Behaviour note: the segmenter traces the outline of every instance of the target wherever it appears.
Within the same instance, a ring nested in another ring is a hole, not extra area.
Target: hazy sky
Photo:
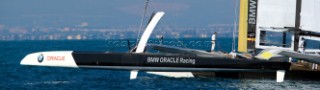
[[[0,24],[11,26],[73,26],[78,25],[82,22],[88,22],[90,26],[97,27],[127,26],[132,25],[139,25],[141,17],[142,17],[144,8],[145,0],[0,0]],[[211,24],[232,24],[235,17],[234,13],[236,0],[150,0],[148,10],[147,16],[150,16],[151,12],[158,11],[162,11],[167,12],[161,21],[161,25],[186,26],[207,26]]]

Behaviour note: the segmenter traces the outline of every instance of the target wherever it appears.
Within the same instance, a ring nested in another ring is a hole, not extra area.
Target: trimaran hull
[[[171,53],[150,53],[144,52],[147,45],[147,42],[154,28],[162,16],[163,16],[164,12],[157,12],[152,17],[149,22],[144,33],[143,34],[135,51],[128,53],[119,53],[97,52],[89,52],[67,51],[59,51],[43,52],[33,53],[28,55],[22,60],[20,64],[23,65],[48,66],[59,67],[88,68],[103,69],[131,70],[130,79],[134,79],[137,77],[138,71],[151,71],[174,72],[256,72],[276,72],[276,82],[282,82],[285,76],[285,72],[290,70],[291,63],[284,61],[269,61],[265,60],[243,59],[235,59],[227,57],[207,57],[208,55],[203,53],[202,51],[183,49],[186,53],[182,52],[173,54]],[[213,53],[212,56],[216,56]]]
[[[53,52],[48,52],[34,53],[27,56],[21,61],[21,65],[29,65],[48,66],[67,67],[88,68],[107,69],[130,70],[153,71],[199,71],[203,72],[222,71],[255,71],[253,72],[262,71],[289,70],[291,64],[287,62],[273,61],[251,60],[244,60],[225,58],[201,57],[192,56],[175,54],[158,54],[136,53],[116,53],[94,52],[62,51]]]
[[[148,73],[166,76],[173,77],[191,77],[200,75],[201,76],[229,77],[248,78],[276,78],[275,72],[282,70],[286,72],[286,79],[306,79],[319,80],[320,72],[308,71],[291,71],[290,69],[291,63],[278,61],[247,60],[224,58],[212,58],[198,57],[183,55],[175,55],[136,53],[117,53],[95,52],[64,51],[52,51],[50,52],[43,52],[33,53],[26,56],[21,62],[22,65],[43,66],[61,67],[82,68],[102,69],[127,70],[131,71],[132,70],[146,71]]]

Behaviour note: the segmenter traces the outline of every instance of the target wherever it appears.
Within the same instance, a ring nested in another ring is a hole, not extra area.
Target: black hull
[[[289,70],[291,64],[287,62],[275,61],[250,60],[239,59],[221,58],[215,58],[199,57],[187,55],[175,54],[157,54],[135,53],[116,53],[94,52],[73,52],[72,55],[78,67],[83,68],[96,68],[107,69],[130,70],[154,71],[199,71],[203,72],[222,71],[228,72],[239,71],[265,72],[279,70]]]
[[[213,77],[218,78],[216,77],[227,78],[244,79],[276,79],[276,73],[274,72],[192,72],[192,74],[196,77]],[[288,80],[312,80],[310,81],[320,80],[320,72],[310,71],[286,71],[285,74],[285,79]]]

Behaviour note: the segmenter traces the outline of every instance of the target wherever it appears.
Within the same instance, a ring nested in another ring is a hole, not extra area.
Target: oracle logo
[[[51,61],[64,61],[65,60],[65,56],[48,56],[47,55],[46,60]]]

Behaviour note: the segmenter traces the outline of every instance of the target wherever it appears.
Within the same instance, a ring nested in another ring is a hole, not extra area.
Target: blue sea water
[[[316,89],[320,89],[320,81],[285,80],[283,83],[278,83],[274,80],[266,79],[246,79],[215,78],[209,77],[183,78],[170,78],[146,74],[145,72],[140,72],[136,80],[129,80],[129,71],[106,70],[86,69],[67,68],[49,67],[23,66],[20,65],[21,59],[26,55],[33,52],[57,50],[66,50],[89,51],[98,51],[121,52],[126,52],[128,49],[126,40],[89,40],[87,41],[0,41],[0,89],[86,89],[139,89],[192,89],[199,89],[238,90],[247,89],[251,90],[270,89],[293,89],[302,90],[308,89],[312,90]],[[207,50],[209,50],[211,46],[210,39],[182,39],[180,40],[174,39],[163,40],[163,44],[185,47]],[[218,45],[216,48],[227,52],[231,50],[231,38],[222,38],[217,40]],[[149,42],[152,43],[159,43],[160,40],[154,39]],[[134,39],[129,42],[134,45]]]

